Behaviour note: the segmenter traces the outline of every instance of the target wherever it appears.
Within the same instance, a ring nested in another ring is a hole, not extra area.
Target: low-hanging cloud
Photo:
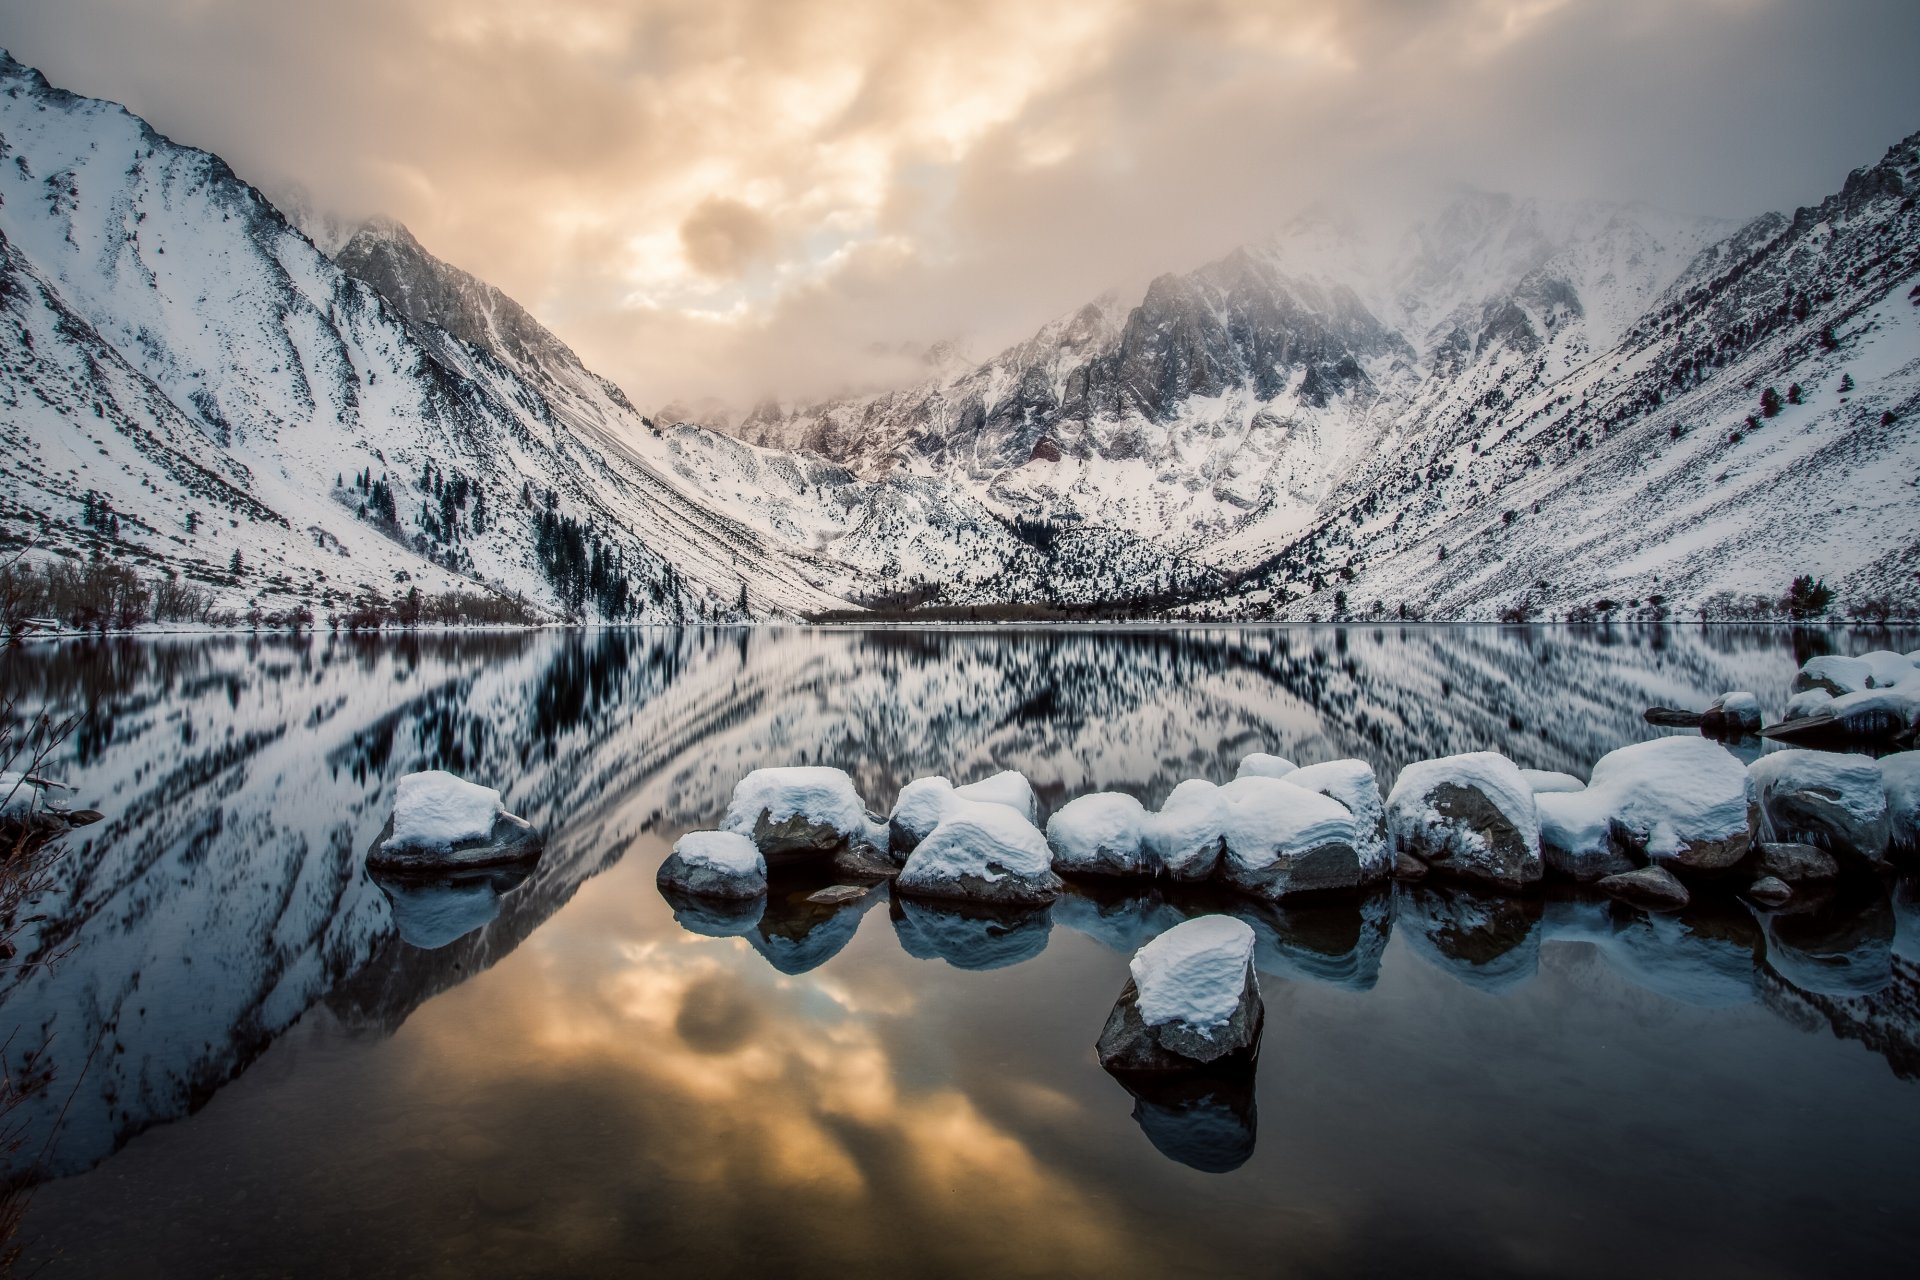
[[[1920,10],[1908,0],[1053,0],[549,0],[363,0],[265,5],[249,0],[0,0],[0,43],[68,88],[125,102],[172,136],[216,151],[271,190],[297,184],[337,210],[397,216],[431,249],[512,293],[643,405],[694,397],[806,396],[912,376],[899,352],[962,334],[982,353],[1109,287],[1128,289],[1266,234],[1307,203],[1328,198],[1369,211],[1406,205],[1448,181],[1557,197],[1604,197],[1737,217],[1814,200],[1920,123]]]

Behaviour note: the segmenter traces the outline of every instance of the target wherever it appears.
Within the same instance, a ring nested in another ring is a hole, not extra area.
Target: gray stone
[[[1879,766],[1869,757],[1820,751],[1788,750],[1764,754],[1748,768],[1761,814],[1764,834],[1774,840],[1815,845],[1837,856],[1877,864],[1884,860],[1889,841],[1886,795]]]
[[[1790,885],[1810,881],[1831,880],[1838,874],[1838,865],[1830,855],[1815,846],[1799,843],[1763,842],[1758,845],[1757,869],[1763,876],[1776,878]]]
[[[1793,890],[1788,884],[1775,876],[1763,876],[1752,883],[1747,890],[1748,897],[1764,905],[1775,906],[1785,903],[1793,897]]]
[[[1635,905],[1658,910],[1678,910],[1690,904],[1690,894],[1684,885],[1665,867],[1651,866],[1606,877],[1597,882],[1597,887],[1608,895]]]
[[[1130,977],[1107,1020],[1096,1047],[1101,1065],[1111,1072],[1158,1073],[1188,1071],[1255,1056],[1264,1021],[1264,1009],[1252,965],[1248,966],[1240,1001],[1228,1022],[1210,1036],[1177,1021],[1149,1027],[1139,1013],[1137,987]]]
[[[808,895],[807,902],[824,905],[835,905],[859,900],[871,892],[871,886],[855,885],[835,885]]]
[[[1652,707],[1643,712],[1643,718],[1647,723],[1665,727],[1688,728],[1699,728],[1703,721],[1703,713],[1665,707]]]
[[[1423,879],[1430,873],[1427,865],[1409,853],[1400,852],[1395,855],[1393,876],[1396,880],[1407,881],[1418,881]]]

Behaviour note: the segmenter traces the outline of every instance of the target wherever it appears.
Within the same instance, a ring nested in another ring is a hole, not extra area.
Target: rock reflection
[[[1254,1065],[1245,1062],[1232,1068],[1161,1078],[1132,1075],[1114,1076],[1135,1100],[1132,1116],[1155,1149],[1173,1161],[1207,1173],[1228,1173],[1242,1166],[1255,1152],[1257,1130]]]
[[[1051,907],[996,908],[981,904],[949,904],[894,898],[891,907],[891,920],[903,951],[919,959],[940,959],[958,969],[984,971],[1008,967],[1036,957],[1046,948],[1053,924]]]
[[[438,950],[487,925],[500,914],[502,897],[527,880],[527,867],[484,870],[434,877],[371,877],[388,899],[396,932],[404,943],[421,950]]]
[[[850,902],[824,903],[814,900],[813,894],[833,882],[794,872],[772,882],[763,908],[751,931],[743,934],[749,943],[778,972],[797,976],[818,968],[839,953],[852,939],[864,914],[886,895],[872,892]]]
[[[1792,987],[1808,994],[1846,998],[1873,995],[1893,980],[1893,947],[1896,931],[1896,915],[1885,888],[1873,879],[1843,879],[1834,889],[1765,916],[1766,966]]]
[[[1401,932],[1416,952],[1468,985],[1490,992],[1503,991],[1531,979],[1538,971],[1543,903],[1539,898],[1492,895],[1453,885],[1423,883],[1397,886],[1397,917]]]

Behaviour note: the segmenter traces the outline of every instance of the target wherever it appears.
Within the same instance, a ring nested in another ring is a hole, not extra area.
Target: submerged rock
[[[397,784],[394,810],[366,857],[368,870],[392,874],[430,874],[528,864],[538,859],[543,848],[542,836],[530,823],[505,811],[498,791],[465,781],[452,774],[437,770],[405,775]]]
[[[1301,894],[1358,889],[1364,882],[1354,814],[1339,802],[1281,779],[1252,776],[1240,778],[1219,790],[1227,801],[1223,856],[1219,868],[1220,880],[1239,891],[1271,902]]]
[[[939,826],[910,854],[896,881],[899,892],[911,896],[1018,905],[1048,903],[1061,892],[1062,883],[1051,867],[1052,855],[1044,836],[1016,811],[1000,804],[954,800]]]
[[[872,892],[872,885],[851,885],[843,884],[831,886],[808,895],[807,902],[822,905],[835,906],[860,900]]]
[[[721,829],[748,837],[769,861],[825,860],[858,842],[881,850],[888,840],[877,819],[868,813],[849,776],[843,770],[817,766],[763,768],[750,773],[735,786]]]
[[[1142,948],[1129,963],[1131,976],[1109,1016],[1096,1047],[1102,1066],[1112,1072],[1179,1072],[1255,1056],[1265,1015],[1253,964],[1254,932],[1246,923],[1224,916],[1203,916],[1175,926]]]
[[[1777,906],[1786,902],[1792,898],[1793,890],[1789,885],[1778,877],[1767,875],[1755,880],[1746,891],[1748,898],[1767,906]]]
[[[1534,794],[1512,761],[1497,753],[1481,752],[1416,762],[1403,770],[1387,801],[1386,822],[1396,850],[1417,857],[1435,871],[1508,889],[1523,889],[1539,882],[1543,869]]]
[[[1688,906],[1692,897],[1683,883],[1664,867],[1656,865],[1605,877],[1597,882],[1596,887],[1611,896],[1635,905],[1660,910],[1677,910]]]
[[[1147,814],[1138,799],[1122,793],[1098,793],[1075,798],[1052,815],[1046,830],[1055,871],[1068,874],[1126,876],[1151,874],[1155,867],[1145,848],[1143,830]]]
[[[682,835],[656,874],[657,885],[692,897],[733,900],[756,899],[767,893],[767,863],[757,846],[743,834],[724,831],[698,831]]]
[[[1748,770],[1760,808],[1764,835],[1771,840],[1811,844],[1837,855],[1876,864],[1883,860],[1888,844],[1887,798],[1880,769],[1874,760],[1859,755],[1792,749],[1763,754]]]

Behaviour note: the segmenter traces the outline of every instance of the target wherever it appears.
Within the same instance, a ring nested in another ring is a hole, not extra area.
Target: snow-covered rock
[[[1176,785],[1158,812],[1148,815],[1143,825],[1143,843],[1148,856],[1163,875],[1177,882],[1198,882],[1211,878],[1219,865],[1227,819],[1227,802],[1218,786],[1202,779],[1190,779]]]
[[[954,800],[942,820],[909,856],[895,883],[903,895],[1017,905],[1048,903],[1061,892],[1061,882],[1051,867],[1051,853],[1044,835],[1020,814],[1002,804]]]
[[[750,838],[736,831],[695,831],[681,836],[657,872],[657,884],[696,897],[743,900],[760,897],[767,892],[767,864],[761,851]]]
[[[1296,771],[1297,767],[1293,762],[1277,755],[1255,752],[1244,757],[1238,767],[1236,778],[1252,777],[1282,778]]]
[[[1920,852],[1920,751],[1907,751],[1881,758],[1877,765],[1881,772],[1886,800],[1890,850],[1897,854],[1909,856]]]
[[[402,776],[396,787],[394,810],[367,856],[367,867],[374,871],[397,872],[479,868],[524,863],[539,857],[543,840],[531,824],[505,811],[499,792],[437,769]]]
[[[1920,668],[1910,657],[1893,651],[1877,650],[1861,655],[1858,660],[1867,666],[1870,676],[1870,687],[1889,687],[1913,678]]]
[[[1152,874],[1155,865],[1145,851],[1143,829],[1147,815],[1139,800],[1125,793],[1098,793],[1075,798],[1054,813],[1047,824],[1046,835],[1053,852],[1053,868],[1060,873],[1126,876]]]
[[[1683,883],[1664,867],[1655,865],[1607,876],[1598,881],[1596,887],[1609,895],[1638,906],[1662,910],[1678,910],[1689,905],[1691,895]]]
[[[1890,685],[1841,694],[1825,702],[1812,704],[1808,711],[1765,728],[1762,735],[1785,741],[1814,743],[1850,740],[1912,740],[1920,728],[1920,674]]]
[[[0,771],[0,818],[23,820],[29,818],[41,808],[41,788],[36,784],[28,782],[24,774],[16,771]]]
[[[1825,687],[1814,687],[1794,693],[1787,702],[1783,710],[1783,720],[1801,719],[1819,714],[1831,705],[1834,699],[1833,693]]]
[[[1747,770],[1760,808],[1763,835],[1770,841],[1808,843],[1839,855],[1877,863],[1883,859],[1888,845],[1888,803],[1881,770],[1873,758],[1842,753],[1791,749],[1762,754]]]
[[[889,817],[889,850],[895,861],[902,861],[938,824],[953,794],[953,785],[945,776],[930,776],[911,781],[901,788]]]
[[[1140,949],[1129,963],[1130,979],[1110,1014],[1096,1047],[1103,1067],[1115,1072],[1157,1072],[1190,1070],[1235,1059],[1250,1059],[1257,1049],[1264,1013],[1253,963],[1254,931],[1242,921],[1218,915],[1200,917],[1177,925]]]
[[[1791,687],[1794,693],[1820,688],[1837,697],[1871,687],[1873,683],[1873,667],[1863,659],[1831,655],[1813,657],[1803,664],[1796,674]]]
[[[1690,736],[1661,738],[1631,745],[1607,754],[1595,764],[1587,789],[1576,793],[1550,793],[1536,798],[1544,857],[1556,872],[1582,881],[1615,874],[1645,859],[1689,871],[1713,871],[1732,866],[1746,856],[1751,843],[1753,823],[1745,769],[1731,751],[1708,739]]]
[[[828,858],[857,844],[884,851],[889,840],[885,828],[866,809],[849,776],[841,769],[818,766],[790,766],[754,770],[736,785],[720,830],[747,836],[768,859]]]
[[[1402,771],[1387,801],[1387,827],[1395,849],[1415,856],[1434,870],[1515,890],[1539,882],[1543,871],[1534,794],[1514,762],[1494,752],[1479,752],[1416,762]]]
[[[1700,729],[1705,734],[1724,737],[1734,737],[1758,732],[1762,725],[1762,711],[1757,697],[1749,691],[1736,691],[1723,694],[1714,700],[1702,714]]]
[[[1326,796],[1340,803],[1354,815],[1356,850],[1360,854],[1362,882],[1370,885],[1385,880],[1392,872],[1392,857],[1387,838],[1384,801],[1372,765],[1357,759],[1341,759],[1299,768],[1283,776],[1285,782]]]
[[[1521,774],[1535,795],[1578,792],[1584,790],[1588,784],[1576,776],[1565,772],[1528,769],[1522,769]]]
[[[1037,824],[1039,812],[1038,801],[1028,780],[1017,771],[1004,770],[985,779],[954,788],[954,795],[961,800],[1002,805],[1020,814],[1031,824]]]
[[[1227,802],[1223,855],[1218,874],[1225,883],[1244,893],[1272,901],[1301,894],[1358,888],[1364,882],[1354,814],[1339,802],[1281,779],[1250,775],[1219,788]]]

